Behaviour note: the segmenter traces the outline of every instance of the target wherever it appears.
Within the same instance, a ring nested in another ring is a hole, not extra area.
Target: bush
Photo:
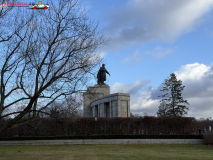
[[[29,136],[27,137],[42,136],[70,136],[75,135],[75,136],[98,135],[142,135],[140,134],[148,135],[152,134],[153,135],[160,135],[165,134],[169,135],[178,134],[194,134],[196,131],[196,119],[189,117],[151,117],[145,116],[147,117],[135,118],[99,118],[96,122],[94,118],[60,118],[56,119],[46,118],[39,118],[27,123],[24,123],[23,125],[12,128],[3,133],[0,137],[24,137]],[[23,118],[20,123],[25,120]]]
[[[201,135],[85,135],[83,136],[43,136],[37,137],[39,136],[33,137],[0,137],[0,141],[20,140],[49,140],[66,139],[203,139],[203,136]]]
[[[213,131],[207,131],[207,132],[204,137],[206,141],[207,144],[213,144]]]

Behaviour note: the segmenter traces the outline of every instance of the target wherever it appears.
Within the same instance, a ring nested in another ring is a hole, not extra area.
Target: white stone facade
[[[92,117],[110,117],[108,118],[115,117],[130,117],[130,96],[129,94],[121,93],[114,93],[116,94],[111,94],[107,96],[99,98],[95,100],[91,103],[92,113]]]
[[[86,90],[88,91],[83,94],[84,102],[83,113],[83,117],[91,117],[91,107],[90,105],[92,101],[98,98],[106,96],[110,94],[110,87],[107,85],[96,85],[92,87],[90,87]]]
[[[125,93],[121,93],[109,94],[110,93],[110,89],[108,85],[95,85],[94,87],[90,87],[88,88],[86,93],[84,93],[84,102],[83,117],[130,117],[130,95]]]

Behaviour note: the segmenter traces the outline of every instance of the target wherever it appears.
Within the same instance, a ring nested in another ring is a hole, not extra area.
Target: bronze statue
[[[97,75],[97,79],[98,79],[97,83],[103,85],[105,85],[104,81],[106,81],[106,73],[110,75],[108,71],[106,70],[105,65],[106,64],[102,64],[102,68],[101,66],[100,68]]]

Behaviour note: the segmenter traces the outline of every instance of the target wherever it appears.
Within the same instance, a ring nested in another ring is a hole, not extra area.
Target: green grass
[[[96,159],[104,160],[109,159],[134,160],[183,160],[187,159],[192,160],[213,160],[213,148],[210,148],[204,145],[182,144],[123,144],[121,145],[62,145],[40,146],[0,146],[0,160],[23,160],[27,159],[32,160],[56,160],[67,159],[71,160],[74,159],[81,160],[79,159],[88,160],[98,160]]]

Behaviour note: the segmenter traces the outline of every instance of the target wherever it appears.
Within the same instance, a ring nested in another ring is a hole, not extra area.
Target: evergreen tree
[[[164,99],[160,104],[160,107],[159,105],[157,115],[160,116],[167,116],[168,104],[167,105]]]
[[[159,96],[160,97],[167,97],[159,102],[162,102],[160,106],[159,105],[158,115],[161,116],[165,115],[168,116],[182,116],[187,114],[187,110],[189,110],[190,109],[183,104],[190,104],[186,101],[188,100],[183,100],[183,97],[181,97],[181,92],[184,88],[186,86],[182,86],[182,82],[180,79],[178,82],[176,76],[173,72],[166,80],[165,78],[165,83],[162,83],[166,86],[162,88],[164,89],[163,90],[159,90],[164,92],[167,91],[167,93],[163,95]],[[165,101],[166,103],[163,102]]]

